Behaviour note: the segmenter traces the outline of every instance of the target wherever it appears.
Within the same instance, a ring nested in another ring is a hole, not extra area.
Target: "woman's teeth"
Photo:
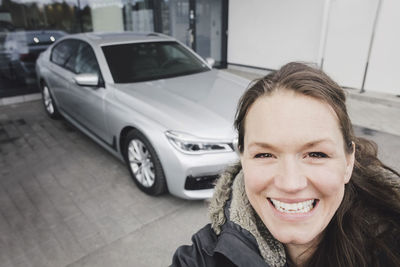
[[[285,203],[274,199],[270,199],[272,203],[277,210],[281,212],[288,213],[305,213],[310,211],[313,207],[314,200],[308,200],[303,202],[293,203]]]

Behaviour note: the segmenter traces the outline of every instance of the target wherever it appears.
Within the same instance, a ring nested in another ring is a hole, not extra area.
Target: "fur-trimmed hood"
[[[283,245],[273,237],[264,224],[255,212],[250,203],[245,192],[243,172],[240,163],[228,168],[220,177],[215,187],[215,192],[209,207],[209,213],[211,220],[211,227],[218,236],[221,232],[221,228],[225,222],[230,221],[238,225],[249,232],[255,239],[261,254],[267,264],[276,267],[285,265],[286,261],[285,251]]]

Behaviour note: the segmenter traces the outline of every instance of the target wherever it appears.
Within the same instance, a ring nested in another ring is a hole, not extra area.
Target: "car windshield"
[[[103,46],[102,48],[115,83],[128,83],[153,80],[158,79],[174,77],[208,71],[209,67],[189,51],[177,42],[148,42],[144,43],[136,43],[112,45]]]

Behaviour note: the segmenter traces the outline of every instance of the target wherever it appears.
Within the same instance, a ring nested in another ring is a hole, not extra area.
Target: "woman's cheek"
[[[314,169],[313,172],[308,175],[309,182],[311,182],[315,187],[324,192],[328,195],[332,194],[342,187],[344,187],[344,183],[345,171],[340,170],[336,167],[329,167],[325,166],[317,169]]]
[[[245,183],[248,190],[250,190],[254,192],[259,192],[264,190],[268,185],[271,180],[271,170],[265,166],[261,166],[257,164],[252,164],[248,163],[248,164],[243,165],[243,170],[245,179]]]

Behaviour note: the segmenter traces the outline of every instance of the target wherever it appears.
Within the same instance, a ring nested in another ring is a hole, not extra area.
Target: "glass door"
[[[192,41],[190,25],[189,18],[189,0],[163,0],[161,4],[161,13],[162,21],[161,19],[162,27],[162,32],[166,34],[174,37],[183,43],[192,48]]]
[[[161,17],[160,22],[159,31],[174,37],[191,48],[204,58],[211,57],[216,61],[216,67],[223,67],[226,62],[226,48],[227,6],[227,0],[163,0],[159,8],[160,9],[159,16]]]
[[[222,8],[222,0],[196,0],[196,5],[195,7],[196,15],[195,19],[196,23],[196,29],[195,42],[196,52],[204,58],[211,57],[216,61],[217,66],[221,64],[222,58],[222,40],[223,33],[227,33],[222,28],[223,23]]]

